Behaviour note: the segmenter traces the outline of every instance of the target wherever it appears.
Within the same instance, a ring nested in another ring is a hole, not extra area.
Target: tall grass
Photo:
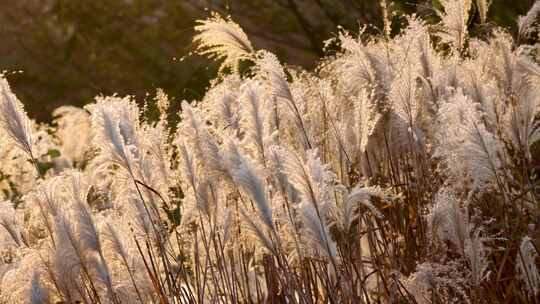
[[[538,37],[537,2],[526,16],[519,18],[519,36],[514,38],[503,29],[486,23],[489,1],[444,0],[437,24],[429,24],[416,16],[395,17],[385,3],[385,29],[380,36],[367,36],[361,28],[358,36],[340,29],[333,42],[340,50],[322,60],[314,72],[281,64],[274,54],[254,48],[244,31],[231,20],[215,15],[199,23],[195,40],[199,52],[225,61],[203,100],[182,103],[182,113],[170,113],[168,96],[161,91],[141,109],[130,96],[100,96],[83,110],[65,106],[55,111],[57,118],[52,125],[37,124],[29,119],[5,80],[1,79],[0,124],[2,131],[0,182],[3,201],[0,205],[0,303],[513,303],[539,303],[538,245],[540,240],[538,167],[540,163],[540,70],[537,45],[525,44]],[[478,10],[482,24],[471,24],[472,10]],[[180,115],[179,125],[170,125],[171,115]],[[390,22],[397,21],[404,23],[398,33]],[[154,108],[160,115],[146,115]],[[478,25],[484,31],[468,31]]]

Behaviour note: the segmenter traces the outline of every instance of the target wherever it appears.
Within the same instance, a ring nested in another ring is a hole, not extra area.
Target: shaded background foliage
[[[370,32],[382,28],[381,8],[378,0],[105,0],[82,1],[61,0],[0,0],[0,70],[5,71],[14,91],[25,104],[30,116],[39,120],[49,120],[52,110],[61,105],[68,104],[82,106],[99,94],[133,95],[141,102],[160,87],[176,100],[200,98],[216,72],[216,65],[203,58],[189,54],[193,47],[191,42],[195,20],[206,17],[211,10],[230,15],[243,27],[257,48],[266,48],[277,54],[284,62],[311,68],[323,53],[323,42],[334,35],[338,25],[354,31],[364,24],[374,24]],[[511,1],[493,0],[488,20],[513,30],[517,15],[526,13],[534,0]],[[416,13],[425,16],[434,15],[433,8],[438,6],[437,0],[397,0],[391,1],[399,19],[399,12]]]

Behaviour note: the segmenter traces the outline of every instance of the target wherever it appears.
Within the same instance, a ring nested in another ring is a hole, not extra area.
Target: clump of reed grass
[[[1,173],[0,236],[0,303],[499,303],[538,303],[540,275],[538,266],[539,222],[538,194],[540,67],[530,45],[523,44],[537,31],[538,2],[520,20],[517,38],[494,25],[474,38],[470,17],[476,8],[482,24],[487,22],[488,1],[444,0],[436,23],[430,23],[415,16],[403,16],[404,27],[394,34],[385,1],[385,34],[368,36],[360,28],[358,36],[340,29],[334,40],[340,51],[322,61],[314,71],[289,68],[269,51],[256,49],[239,25],[215,14],[195,26],[197,51],[221,61],[221,70],[201,101],[183,101],[181,113],[170,113],[168,97],[159,89],[155,99],[160,117],[149,120],[131,96],[100,96],[84,109],[65,107],[57,109],[57,128],[36,124],[26,114],[4,78],[0,80]],[[171,114],[180,114],[179,124],[171,125],[168,119]],[[240,61],[251,61],[244,71],[238,69]]]

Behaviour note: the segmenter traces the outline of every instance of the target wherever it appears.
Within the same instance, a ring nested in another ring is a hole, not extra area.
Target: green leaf
[[[59,150],[55,149],[49,149],[47,153],[47,155],[48,155],[52,158],[57,158],[61,156],[61,154]]]
[[[444,8],[440,1],[438,0],[432,0],[432,6],[435,10],[442,11],[444,10]]]
[[[38,161],[37,166],[39,170],[40,175],[45,175],[47,171],[53,167],[53,163],[51,162],[39,162]]]

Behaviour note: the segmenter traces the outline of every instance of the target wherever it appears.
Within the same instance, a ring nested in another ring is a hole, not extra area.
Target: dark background
[[[0,0],[0,71],[4,71],[14,91],[25,105],[30,116],[42,121],[49,120],[53,109],[63,104],[82,105],[92,101],[97,94],[133,95],[140,101],[151,98],[157,88],[162,88],[176,100],[201,98],[209,82],[216,74],[216,64],[189,53],[194,49],[191,42],[195,20],[205,18],[212,11],[231,16],[247,33],[256,48],[269,49],[289,64],[313,67],[322,55],[323,41],[333,36],[338,24],[355,31],[363,24],[373,24],[372,32],[383,27],[379,0],[144,0]],[[515,31],[515,19],[526,13],[535,0],[492,0],[488,21]],[[416,13],[432,21],[437,22],[433,8],[438,6],[437,0],[393,0],[393,8],[398,12],[395,20],[405,13]]]

